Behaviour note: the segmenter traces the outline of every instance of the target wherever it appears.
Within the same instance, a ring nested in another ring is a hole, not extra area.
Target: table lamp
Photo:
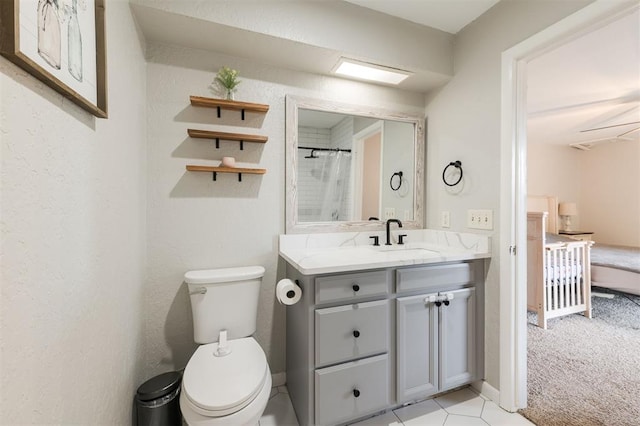
[[[559,205],[558,214],[563,218],[564,222],[564,231],[571,231],[571,216],[577,216],[577,207],[576,203],[572,202],[560,202]]]

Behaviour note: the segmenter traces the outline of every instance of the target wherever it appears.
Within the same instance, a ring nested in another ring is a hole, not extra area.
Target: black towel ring
[[[402,179],[403,173],[404,172],[401,171],[393,173],[390,179],[390,186],[393,191],[395,191],[399,190],[402,184]],[[393,178],[396,176],[398,176],[398,183],[396,187],[394,187],[393,182]]]
[[[457,160],[457,161],[454,162],[450,162],[444,169],[442,174],[442,178],[444,182],[447,186],[454,186],[458,184],[462,180],[463,174],[463,170],[461,166],[461,162]],[[447,169],[452,166],[458,169],[460,174],[458,180],[453,183],[448,183],[446,179],[446,175]]]

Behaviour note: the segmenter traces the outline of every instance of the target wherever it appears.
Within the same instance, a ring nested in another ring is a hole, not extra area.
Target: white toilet
[[[251,335],[256,331],[257,308],[261,282],[265,269],[260,266],[192,271],[185,273],[185,280],[189,289],[193,317],[195,342],[201,344],[189,360],[183,375],[180,405],[183,417],[189,425],[221,425],[228,426],[257,424],[268,402],[272,382],[270,370],[263,350]]]

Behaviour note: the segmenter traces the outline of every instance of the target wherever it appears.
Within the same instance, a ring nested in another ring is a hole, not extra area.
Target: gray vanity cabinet
[[[384,269],[371,271],[312,276],[303,275],[287,264],[287,277],[296,280],[304,293],[300,302],[287,308],[287,386],[300,425],[333,425],[340,424],[386,409],[391,403],[392,386],[391,335],[392,316],[390,312],[392,304],[390,300],[392,276],[392,271]]]
[[[397,402],[402,403],[426,397],[476,380],[477,351],[475,325],[476,321],[475,316],[476,292],[475,287],[439,293],[428,293],[415,296],[397,298],[397,334],[396,338],[397,374]],[[438,307],[436,300],[451,298],[446,305],[442,301]]]
[[[310,276],[301,274],[294,266],[287,264],[287,277],[297,281],[303,292],[301,301],[287,308],[287,326],[286,377],[289,393],[300,425],[340,425],[477,380],[483,376],[483,260],[435,264],[427,266],[394,268]]]

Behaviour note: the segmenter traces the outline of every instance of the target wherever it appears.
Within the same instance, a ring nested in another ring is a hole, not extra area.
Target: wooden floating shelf
[[[216,141],[216,148],[219,148],[219,143],[220,139],[232,141],[240,141],[240,149],[243,150],[244,142],[259,143],[266,143],[268,139],[267,136],[243,134],[211,131],[194,129],[187,129],[189,136],[193,138],[212,139]]]
[[[212,108],[216,108],[218,119],[221,115],[221,109],[239,111],[241,111],[243,121],[245,118],[245,111],[260,113],[267,113],[270,105],[235,101],[195,96],[190,96],[190,101],[192,106]]]
[[[207,166],[191,165],[187,165],[185,169],[189,171],[202,172],[213,172],[213,180],[216,181],[217,173],[238,173],[238,180],[242,182],[242,174],[265,174],[267,169],[249,168],[228,167],[218,166]]]

